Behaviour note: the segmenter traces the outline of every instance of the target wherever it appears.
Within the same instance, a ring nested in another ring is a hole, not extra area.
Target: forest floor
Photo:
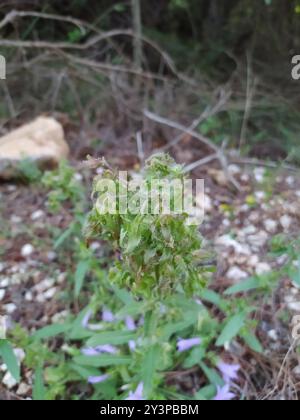
[[[275,238],[289,242],[300,238],[300,179],[294,174],[281,169],[272,170],[261,167],[245,167],[233,165],[229,169],[243,187],[239,194],[232,191],[223,172],[216,166],[207,166],[195,171],[192,177],[205,179],[206,196],[205,203],[206,216],[201,231],[209,248],[216,251],[217,268],[212,285],[213,290],[221,291],[254,275],[261,276],[278,272],[287,262],[289,258],[287,250],[279,254],[273,251]],[[47,210],[47,196],[44,190],[37,185],[25,185],[13,183],[0,183],[0,228],[0,315],[7,315],[12,324],[21,324],[29,333],[46,325],[59,322],[71,313],[77,313],[79,308],[66,298],[66,292],[70,287],[70,281],[76,262],[70,257],[60,258],[59,251],[53,249],[51,231],[65,231],[73,220],[67,206],[64,212],[54,215]],[[300,283],[292,282],[288,276],[281,276],[271,298],[262,299],[260,309],[255,315],[259,322],[257,334],[267,351],[263,356],[242,348],[236,348],[235,352],[240,361],[245,382],[243,386],[247,398],[296,399],[300,394],[300,375],[299,368],[300,356],[292,351],[286,359],[291,343],[291,317],[300,313]],[[134,152],[113,148],[104,150],[102,154],[117,167],[136,170],[138,161]],[[0,399],[25,399],[31,395],[31,371],[23,371],[22,384],[11,389],[4,384],[0,385]],[[181,163],[194,157],[187,144],[183,149],[173,151]],[[79,177],[89,182],[91,177],[81,173],[82,161],[73,159],[72,163]]]

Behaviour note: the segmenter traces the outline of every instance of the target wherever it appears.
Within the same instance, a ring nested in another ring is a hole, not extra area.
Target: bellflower
[[[111,323],[115,321],[115,318],[113,314],[110,310],[104,309],[102,313],[102,319],[104,322]]]
[[[182,339],[178,340],[177,345],[177,349],[179,352],[183,352],[189,350],[194,347],[200,345],[202,341],[201,340],[200,338],[192,338],[190,339]]]
[[[218,361],[220,362],[216,365],[222,374],[223,378],[226,383],[229,383],[234,380],[238,379],[238,372],[240,369],[240,365],[234,365],[228,364],[222,361]]]
[[[143,390],[144,386],[143,383],[140,383],[137,388],[135,392],[130,391],[129,396],[125,399],[128,400],[144,400],[143,395]]]
[[[232,400],[237,396],[231,392],[230,391],[230,386],[227,384],[225,384],[224,387],[217,386],[217,393],[214,399],[214,401],[227,401]]]
[[[116,354],[118,351],[119,350],[115,347],[111,345],[107,344],[108,345],[101,345],[94,348],[86,348],[82,349],[82,354],[84,354],[86,356],[96,356],[101,354],[102,353]]]
[[[85,315],[83,319],[82,320],[81,324],[83,328],[88,328],[89,326],[89,322],[92,315],[93,314],[91,310],[88,310]]]
[[[88,383],[93,384],[98,384],[103,382],[109,379],[110,377],[110,375],[106,374],[99,376],[90,376],[88,379]]]

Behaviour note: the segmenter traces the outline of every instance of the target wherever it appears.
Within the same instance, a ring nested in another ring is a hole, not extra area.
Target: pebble
[[[10,373],[11,372],[7,372],[4,377],[2,381],[3,385],[4,385],[10,390],[16,386],[17,384],[17,382]]]
[[[291,226],[293,222],[293,220],[290,216],[286,215],[285,215],[280,218],[280,223],[282,227],[286,230],[288,230]]]
[[[32,212],[31,219],[33,221],[35,221],[40,219],[44,217],[45,213],[41,210],[39,210],[35,211],[33,214]]]
[[[277,231],[278,225],[276,221],[271,219],[267,219],[264,223],[264,225],[266,229],[269,233],[275,233]]]
[[[269,238],[268,234],[264,231],[261,231],[257,233],[257,234],[249,236],[248,239],[249,243],[254,246],[259,248],[265,246]]]
[[[53,251],[51,251],[47,253],[47,257],[48,261],[52,262],[56,260],[57,258],[57,254]]]
[[[22,396],[24,396],[30,393],[31,389],[32,388],[28,385],[22,382],[19,386],[17,392],[16,390],[17,395]]]
[[[275,342],[277,342],[279,338],[278,335],[277,331],[274,328],[272,331],[271,329],[268,333],[269,338]]]
[[[4,305],[4,308],[7,314],[12,314],[16,311],[17,307],[14,303],[11,303]]]
[[[300,302],[291,302],[289,303],[288,304],[288,308],[291,310],[295,312],[300,312]]]
[[[12,215],[10,219],[11,223],[14,224],[18,224],[22,223],[22,218],[15,215]]]
[[[34,289],[37,293],[41,293],[53,287],[55,283],[55,280],[50,278],[48,278],[38,283],[34,288]]]
[[[44,295],[45,299],[49,300],[53,298],[57,291],[57,289],[58,288],[54,287],[50,289],[45,292]]]
[[[272,270],[271,266],[267,263],[262,263],[264,262],[260,263],[259,263],[256,268],[256,273],[257,275],[261,275],[271,272]]]
[[[21,254],[23,258],[27,258],[33,254],[34,252],[34,248],[31,244],[27,244],[23,246],[21,250]]]
[[[29,302],[33,301],[33,296],[32,292],[28,291],[29,292],[26,292],[25,296],[25,300]]]
[[[248,273],[247,273],[236,266],[232,267],[231,267],[227,273],[227,275],[228,279],[233,280],[231,281],[237,282],[241,280],[245,279],[249,277]]]

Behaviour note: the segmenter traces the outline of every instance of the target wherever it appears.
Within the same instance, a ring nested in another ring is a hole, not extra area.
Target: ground
[[[290,240],[300,238],[300,181],[296,174],[283,169],[269,169],[263,166],[255,167],[231,165],[230,170],[243,187],[240,192],[233,191],[223,171],[215,165],[198,168],[193,174],[193,178],[205,178],[206,195],[205,204],[206,215],[201,231],[217,265],[212,288],[221,291],[254,275],[262,276],[271,272],[278,272],[286,263],[289,257],[285,253],[276,256],[271,251],[271,240],[281,234]],[[65,318],[71,312],[76,313],[79,309],[65,298],[65,291],[69,289],[69,278],[74,272],[74,262],[67,257],[61,258],[57,251],[53,249],[52,232],[66,230],[73,219],[68,207],[56,216],[48,212],[46,191],[37,184],[0,183],[1,232],[0,237],[0,315],[7,315],[12,325],[17,323],[23,326],[29,333],[39,328]],[[291,326],[278,315],[286,312],[292,316],[300,313],[300,285],[292,282],[288,276],[280,276],[271,300],[261,302],[261,309],[255,314],[259,322],[258,335],[267,350],[264,356],[249,352],[238,345],[231,350],[240,361],[245,379],[241,386],[246,398],[296,399],[300,392],[299,357],[293,351],[285,358],[290,348]],[[0,385],[0,399],[25,399],[31,395],[31,372],[24,371],[21,385],[9,389],[4,384]],[[103,150],[103,155],[117,167],[138,170],[138,159],[133,151],[124,152],[116,149]],[[173,373],[169,379],[177,381],[184,387],[190,387],[186,382],[198,380],[197,371]],[[88,184],[91,178],[79,159],[71,161],[78,175]],[[191,158],[193,154],[186,145],[183,151],[173,150],[176,157],[182,162]]]

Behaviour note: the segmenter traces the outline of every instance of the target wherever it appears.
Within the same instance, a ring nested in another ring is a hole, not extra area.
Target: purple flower
[[[99,352],[94,348],[85,348],[81,350],[82,354],[89,357],[95,356],[99,355]]]
[[[86,348],[82,349],[82,354],[84,354],[86,356],[97,356],[101,354],[102,353],[116,354],[118,351],[118,349],[111,345],[107,344],[105,345],[101,345],[94,348]]]
[[[129,349],[132,351],[135,351],[136,347],[136,342],[134,340],[130,340],[128,344],[129,345]]]
[[[227,401],[232,400],[237,396],[231,392],[230,391],[230,386],[227,384],[226,383],[224,387],[217,386],[217,393],[214,399],[216,401]]]
[[[216,365],[222,374],[223,378],[226,383],[229,383],[234,380],[238,379],[238,372],[240,369],[240,365],[234,365],[228,364],[222,361],[218,361],[220,362]]]
[[[137,388],[135,392],[130,391],[129,396],[125,399],[128,400],[144,400],[143,395],[143,390],[144,386],[143,383],[140,383]]]
[[[135,321],[134,320],[131,316],[127,316],[125,320],[125,322],[126,326],[129,331],[135,331],[136,329]]]
[[[111,323],[115,321],[115,318],[113,314],[110,310],[104,309],[102,313],[102,320],[105,322]]]
[[[98,384],[103,382],[110,378],[110,375],[106,374],[99,376],[90,376],[88,379],[88,383],[93,384]]]
[[[83,328],[88,328],[90,319],[92,315],[93,314],[91,310],[88,310],[85,315],[83,319],[82,320],[81,324]]]
[[[196,346],[200,345],[202,341],[201,340],[200,338],[193,338],[189,339],[180,339],[177,343],[177,349],[179,352],[183,352],[188,350]]]

